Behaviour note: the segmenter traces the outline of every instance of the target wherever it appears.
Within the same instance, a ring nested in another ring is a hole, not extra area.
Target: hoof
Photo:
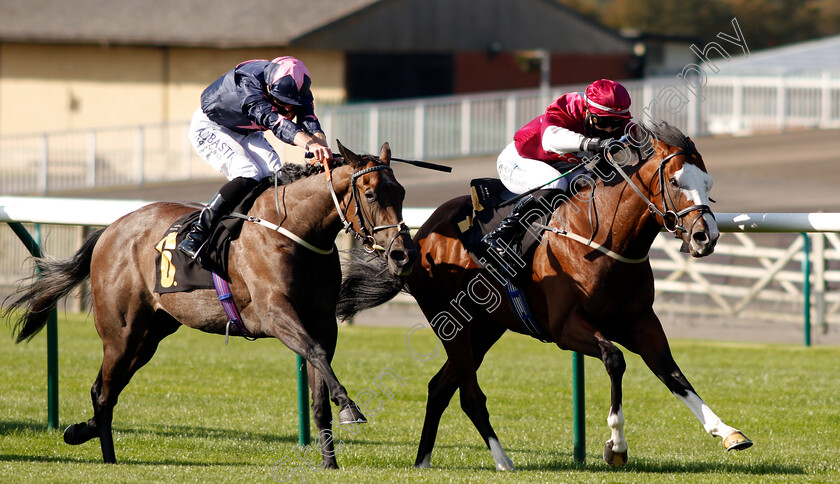
[[[753,442],[750,440],[740,432],[736,431],[731,434],[723,439],[723,444],[727,451],[736,450],[743,450],[747,449],[753,445]]]
[[[368,422],[364,416],[355,404],[351,404],[343,408],[339,413],[339,422],[343,424],[362,423]]]
[[[431,453],[427,453],[422,459],[418,458],[415,462],[414,467],[417,469],[428,469],[432,468],[431,461]]]
[[[515,469],[516,470],[512,462],[507,462],[509,463],[496,463],[496,471],[515,472]]]
[[[606,443],[604,451],[603,457],[606,463],[610,466],[616,468],[625,466],[628,462],[628,455],[627,451],[617,453],[613,451],[613,443],[611,440]]]
[[[64,442],[70,445],[78,445],[86,442],[97,436],[86,422],[82,422],[68,426],[63,433]]]

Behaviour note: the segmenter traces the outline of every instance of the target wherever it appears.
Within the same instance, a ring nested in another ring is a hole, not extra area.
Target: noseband
[[[609,162],[628,183],[639,196],[647,202],[650,212],[656,214],[662,219],[664,228],[668,231],[678,236],[682,233],[689,233],[689,230],[679,223],[680,220],[691,212],[697,211],[698,213],[689,225],[689,229],[693,227],[706,212],[714,216],[709,206],[704,204],[696,204],[679,211],[676,210],[676,205],[671,197],[670,193],[666,190],[664,169],[667,162],[676,156],[688,154],[687,151],[681,150],[670,154],[661,160],[657,170],[660,183],[660,195],[662,199],[663,210],[661,210],[643,194],[641,190],[637,187],[620,167],[613,160],[611,154],[607,153],[607,158]]]
[[[329,168],[325,168],[330,188],[331,194],[339,216],[344,226],[345,232],[351,234],[362,243],[364,249],[369,253],[377,251],[389,251],[391,247],[399,236],[409,232],[409,227],[402,221],[396,224],[374,226],[368,222],[369,217],[361,207],[361,197],[357,182],[360,177],[369,173],[382,170],[393,170],[390,166],[385,164],[381,164],[354,172],[351,176],[350,184],[351,188],[350,202],[355,201],[355,214],[362,232],[356,230],[346,216],[350,203],[343,209],[341,208],[332,180]],[[375,241],[374,233],[396,227],[400,229],[390,241],[387,248],[380,245]]]
[[[657,213],[663,220],[663,225],[668,231],[679,235],[680,232],[686,233],[690,233],[686,228],[678,223],[683,217],[692,212],[697,211],[698,213],[689,225],[689,229],[693,228],[697,221],[706,213],[714,215],[709,206],[704,204],[696,204],[676,212],[676,206],[669,192],[665,188],[665,176],[664,169],[666,162],[678,155],[688,153],[682,150],[670,154],[661,161],[658,168],[658,174],[660,185],[661,195],[665,212],[664,213]],[[674,209],[669,209],[669,203]]]

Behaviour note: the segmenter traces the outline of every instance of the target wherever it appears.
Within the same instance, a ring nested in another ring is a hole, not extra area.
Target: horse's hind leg
[[[428,385],[428,396],[424,422],[415,463],[415,468],[430,468],[432,451],[434,446],[441,417],[458,387],[458,378],[449,359],[430,381]]]
[[[100,330],[103,341],[104,357],[97,379],[91,389],[91,394],[94,411],[94,417],[88,421],[69,426],[64,433],[64,439],[68,444],[75,445],[83,443],[95,437],[99,437],[104,463],[116,463],[111,426],[113,413],[119,394],[136,371],[148,362],[154,354],[160,341],[177,330],[180,324],[166,314],[154,319],[145,329],[139,329],[137,320],[134,321],[131,334],[124,338],[123,333],[128,327],[121,327],[120,330],[106,333]]]
[[[428,387],[429,392],[424,423],[415,464],[417,468],[431,468],[431,457],[440,420],[456,389],[460,388],[462,409],[472,421],[490,450],[495,463],[497,470],[514,470],[514,465],[503,449],[491,425],[486,405],[486,398],[478,384],[476,372],[487,352],[506,330],[502,327],[494,327],[489,324],[481,326],[481,332],[471,332],[465,329],[446,345],[449,357],[443,367],[431,380]]]
[[[651,313],[633,332],[625,346],[640,355],[651,370],[668,388],[671,392],[689,408],[710,435],[723,438],[722,442],[726,450],[743,450],[752,446],[752,442],[740,431],[724,423],[708,406],[698,395],[681,371],[672,356],[666,337],[659,321],[655,314]]]

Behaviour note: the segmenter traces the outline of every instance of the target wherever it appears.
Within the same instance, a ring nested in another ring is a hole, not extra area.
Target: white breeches
[[[190,141],[196,151],[203,160],[230,180],[237,177],[253,178],[259,180],[264,178],[281,167],[282,163],[277,153],[260,131],[246,135],[235,132],[211,121],[200,108],[194,113],[189,130]]]
[[[500,179],[508,190],[517,194],[523,193],[533,188],[546,184],[543,188],[550,189],[567,189],[575,174],[570,174],[557,179],[563,173],[546,162],[521,157],[518,153],[513,141],[502,150],[497,159],[497,168]],[[566,170],[574,167],[568,163],[560,161],[561,166],[567,166]],[[547,185],[550,180],[555,180]]]

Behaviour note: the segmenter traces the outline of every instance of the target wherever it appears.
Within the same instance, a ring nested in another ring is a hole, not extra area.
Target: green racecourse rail
[[[90,226],[107,226],[118,218],[152,202],[139,200],[114,200],[40,197],[0,197],[0,222],[7,222],[33,256],[41,256],[40,240],[40,224],[56,224]],[[805,346],[810,346],[810,276],[809,244],[807,233],[840,232],[840,213],[719,213],[715,215],[720,232],[801,233],[805,239],[802,267],[803,275]],[[585,456],[584,381],[583,355],[573,352],[574,458],[576,464],[583,464]],[[58,353],[56,311],[52,311],[47,324],[48,352],[48,428],[58,428]],[[305,446],[310,444],[308,387],[305,360],[297,354],[298,409],[299,417],[299,445]],[[405,208],[403,213],[406,224],[413,229],[419,228],[432,212],[432,208]],[[23,226],[23,222],[36,224],[36,238],[32,237]]]

